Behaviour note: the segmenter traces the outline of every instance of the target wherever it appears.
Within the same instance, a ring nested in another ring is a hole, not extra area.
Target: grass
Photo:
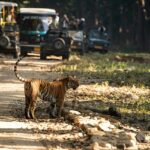
[[[124,56],[128,54],[115,53],[111,53],[104,55],[103,55],[96,53],[91,53],[81,57],[74,55],[72,56],[70,61],[62,63],[64,64],[56,69],[63,71],[61,72],[68,73],[77,74],[82,77],[82,76],[91,79],[89,78],[94,78],[108,81],[110,85],[122,86],[126,85],[129,86],[148,87],[150,86],[150,60],[149,58],[149,63],[145,62],[142,63],[130,61],[127,60],[126,62],[122,61],[117,61],[115,60],[117,56]],[[143,54],[135,54],[134,58],[135,57],[141,57],[147,59],[148,56]]]
[[[138,53],[131,53],[133,54],[125,53],[113,53],[111,52],[105,55],[97,53],[89,53],[83,56],[79,56],[75,54],[72,55],[69,61],[65,61],[62,65],[56,67],[55,70],[64,73],[62,74],[76,75],[79,79],[82,85],[86,85],[81,87],[79,92],[83,94],[79,94],[78,99],[87,100],[98,100],[103,102],[107,106],[112,103],[118,107],[122,113],[128,113],[137,115],[137,117],[143,115],[147,115],[150,120],[150,89],[149,91],[150,86],[150,54]],[[101,108],[105,106],[95,106]]]

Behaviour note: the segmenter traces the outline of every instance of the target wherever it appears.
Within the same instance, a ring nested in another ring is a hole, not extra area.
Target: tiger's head
[[[73,88],[71,89],[76,90],[78,88],[79,84],[79,83],[78,79],[74,76],[75,77],[70,76],[66,77],[68,78],[68,88]]]
[[[72,88],[74,90],[78,88],[79,84],[79,83],[78,79],[74,76],[67,76],[67,77],[59,79],[56,79],[52,81],[55,82],[63,82],[67,88],[67,89],[71,89]]]

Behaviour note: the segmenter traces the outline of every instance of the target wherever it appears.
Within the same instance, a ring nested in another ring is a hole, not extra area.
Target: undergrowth
[[[98,100],[103,102],[107,106],[113,103],[119,108],[122,113],[128,113],[137,115],[138,118],[141,114],[146,115],[150,120],[150,89],[149,91],[150,85],[150,54],[138,53],[130,53],[132,54],[124,53],[114,53],[110,52],[110,53],[104,55],[99,53],[89,53],[82,56],[76,54],[72,54],[69,61],[64,61],[61,65],[57,66],[54,70],[55,71],[61,72],[66,75],[76,75],[80,81],[81,85],[84,85],[83,92],[78,98],[84,100]],[[101,106],[98,107],[101,109]]]

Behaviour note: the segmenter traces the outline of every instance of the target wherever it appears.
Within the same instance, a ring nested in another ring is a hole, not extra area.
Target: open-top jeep
[[[55,18],[56,12],[54,9],[42,8],[20,8],[20,11],[18,15],[18,21],[20,33],[20,51],[21,55],[26,55],[29,53],[35,53],[39,54],[40,52],[40,44],[47,32],[49,28],[49,24],[51,21],[54,16]]]
[[[0,5],[0,50],[2,53],[11,54],[15,57],[19,56],[19,34],[17,25],[16,21],[16,17],[18,6],[18,4],[13,2],[2,2],[1,0]]]
[[[62,56],[62,59],[69,59],[70,52],[71,40],[70,35],[69,37],[68,31],[64,30],[53,29],[49,29],[47,33],[44,38],[43,42],[41,42],[40,58],[44,60],[45,59],[47,58],[45,57],[49,55]]]

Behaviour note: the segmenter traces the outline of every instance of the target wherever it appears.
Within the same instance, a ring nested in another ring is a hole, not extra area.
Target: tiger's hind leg
[[[25,115],[26,119],[31,119],[30,110],[31,94],[32,93],[31,90],[31,84],[32,83],[28,82],[24,84],[24,88],[25,98]]]
[[[30,102],[30,108],[29,106],[30,110],[30,113],[31,119],[36,119],[35,114],[35,110],[36,106],[37,96],[34,97],[33,96]]]
[[[26,96],[25,97],[25,115],[26,119],[31,119],[30,113],[29,109],[30,110],[29,106],[30,108],[30,98]]]

